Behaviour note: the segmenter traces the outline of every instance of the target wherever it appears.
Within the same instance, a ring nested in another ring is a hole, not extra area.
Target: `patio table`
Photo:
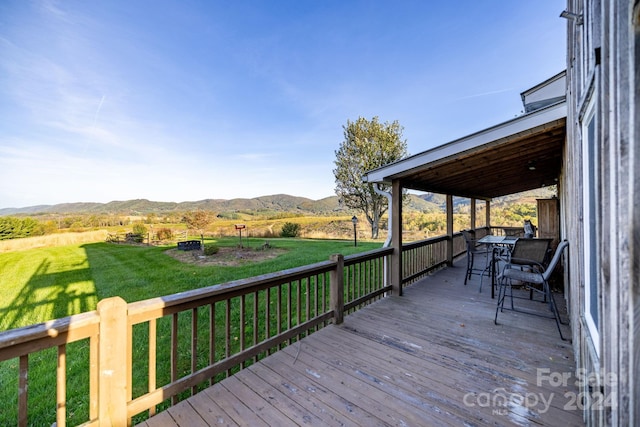
[[[496,266],[497,260],[496,258],[501,252],[505,248],[511,249],[515,244],[519,237],[509,236],[504,236],[486,235],[477,241],[477,243],[486,244],[492,246],[492,256],[490,273],[491,281],[491,298],[495,298],[495,288]]]

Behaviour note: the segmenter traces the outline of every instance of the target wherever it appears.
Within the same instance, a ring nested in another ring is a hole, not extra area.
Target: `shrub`
[[[219,252],[219,248],[217,245],[213,244],[205,244],[204,247],[204,255],[208,256],[216,254]]]
[[[287,222],[283,224],[281,234],[282,237],[298,237],[300,233],[300,224],[288,222]]]
[[[161,228],[157,230],[156,235],[156,239],[161,240],[171,240],[173,237],[173,233],[171,229],[167,228]]]
[[[137,223],[133,225],[132,233],[137,235],[144,236],[147,234],[147,230],[146,226],[142,223]]]

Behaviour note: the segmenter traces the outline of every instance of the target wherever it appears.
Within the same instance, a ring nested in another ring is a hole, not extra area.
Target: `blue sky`
[[[566,22],[559,17],[565,3],[551,0],[521,1],[351,1],[345,0],[247,1],[81,0],[47,1],[4,0],[0,5],[0,208],[71,202],[102,202],[140,198],[161,201],[244,198],[283,193],[317,199],[334,195],[333,163],[347,120],[377,116],[383,121],[400,121],[412,155],[518,116],[523,111],[519,93],[565,69]]]

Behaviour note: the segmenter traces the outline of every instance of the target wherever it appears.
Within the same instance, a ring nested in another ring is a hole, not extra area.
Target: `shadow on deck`
[[[465,258],[452,267],[442,270],[405,289],[404,297],[386,298],[346,317],[343,326],[329,326],[274,354],[142,423],[147,426],[268,425],[334,425],[367,426],[386,425],[415,426],[458,425],[462,426],[501,425],[572,426],[583,425],[571,343],[561,341],[553,320],[507,311],[499,315],[499,325],[493,324],[496,302],[487,286],[478,294],[479,280],[475,275],[467,286],[463,284]],[[542,303],[517,300],[546,314],[548,305]],[[564,308],[563,299],[558,295],[557,303]]]

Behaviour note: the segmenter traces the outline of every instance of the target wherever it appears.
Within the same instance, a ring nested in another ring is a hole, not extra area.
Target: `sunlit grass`
[[[68,232],[23,238],[6,240],[0,240],[0,253],[15,251],[22,251],[36,248],[57,247],[105,241],[108,233],[107,230],[94,230],[96,231],[73,232]]]
[[[56,248],[46,248],[0,254],[0,326],[0,330],[10,329],[95,309],[97,302],[96,290],[91,276],[86,252],[81,246],[65,246]]]

